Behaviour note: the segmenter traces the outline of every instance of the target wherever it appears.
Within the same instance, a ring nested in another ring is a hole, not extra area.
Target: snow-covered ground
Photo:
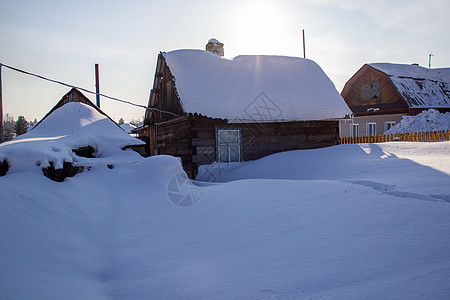
[[[393,142],[389,143],[345,145],[319,149],[290,151],[268,156],[259,160],[241,163],[234,163],[230,165],[214,163],[208,166],[201,166],[197,179],[203,181],[222,182],[247,179],[323,180],[341,180],[355,182],[384,190],[386,189],[398,192],[405,191],[406,193],[414,191],[424,196],[435,193],[450,194],[449,178],[450,172],[450,142],[428,143]]]
[[[255,164],[253,177],[282,179],[248,179],[219,184],[203,185],[197,204],[186,208],[177,207],[170,200],[168,193],[169,182],[182,171],[178,159],[165,156],[154,157],[110,169],[99,165],[57,184],[33,170],[12,173],[0,178],[1,220],[2,241],[0,253],[2,264],[0,286],[2,297],[8,299],[108,299],[179,298],[267,298],[415,299],[419,298],[446,299],[450,294],[448,282],[450,274],[450,199],[449,143],[398,143],[371,145],[344,145],[325,149],[280,153],[280,164],[264,170],[264,161],[277,161],[277,155],[246,165],[229,176],[248,178]],[[346,166],[345,170],[334,168],[338,164]],[[291,164],[284,164],[284,159],[291,159]]]
[[[222,168],[216,183],[185,182],[179,159],[168,156],[141,158],[126,151],[101,152],[104,157],[88,158],[69,157],[83,164],[95,161],[90,168],[60,183],[45,178],[36,163],[26,166],[34,160],[38,149],[29,148],[27,160],[0,178],[0,228],[2,240],[0,247],[0,293],[2,299],[282,299],[448,299],[450,294],[450,142],[422,143],[395,143],[342,145],[323,149],[294,151],[276,154],[257,161],[234,165],[234,169]],[[1,155],[16,162],[12,144],[0,146]],[[192,199],[193,205],[184,208],[176,205],[178,196]],[[112,169],[107,166],[112,160],[119,161]],[[19,146],[25,156],[26,147]]]

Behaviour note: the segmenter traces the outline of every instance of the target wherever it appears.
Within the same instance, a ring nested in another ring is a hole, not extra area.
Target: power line
[[[31,76],[36,77],[40,79],[58,84],[71,88],[75,88],[84,92],[98,96],[96,95],[98,95],[108,99],[137,107],[168,114],[176,116],[181,116],[181,115],[173,113],[173,112],[162,110],[155,108],[150,108],[146,106],[139,104],[134,103],[129,101],[106,95],[102,94],[103,93],[98,93],[76,86],[56,80],[45,77],[41,75],[36,74],[26,71],[10,66],[0,63],[0,66],[5,67],[14,71],[22,73]]]

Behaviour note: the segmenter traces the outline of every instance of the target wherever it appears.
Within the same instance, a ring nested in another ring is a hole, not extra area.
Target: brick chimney
[[[216,39],[215,38],[211,38],[208,42],[206,46],[206,51],[208,51],[223,57],[224,55],[224,44],[220,42]]]

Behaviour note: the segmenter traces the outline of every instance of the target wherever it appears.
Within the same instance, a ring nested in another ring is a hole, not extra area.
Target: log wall
[[[209,118],[197,115],[192,115],[193,122],[192,133],[192,145],[195,150],[195,154],[193,156],[193,161],[197,167],[201,165],[211,164],[216,161],[216,128],[223,128],[228,126],[226,120]],[[195,172],[198,170],[196,168]]]
[[[193,164],[192,157],[195,151],[191,145],[192,141],[191,129],[192,125],[192,121],[189,117],[184,117],[156,125],[155,129],[157,136],[156,154],[163,154],[170,155],[181,158],[182,165],[188,176],[192,178],[196,175],[192,172],[198,168]]]
[[[245,161],[258,159],[271,154],[279,152],[302,149],[309,149],[326,147],[338,144],[339,138],[339,125],[338,121],[301,121],[297,122],[261,123],[239,124],[232,125],[241,129],[242,148],[242,159]]]
[[[217,160],[216,129],[241,129],[241,156],[243,161],[255,160],[274,153],[292,150],[318,148],[337,145],[339,141],[339,126],[338,121],[310,121],[266,123],[229,123],[225,120],[209,118],[197,115],[190,115],[188,117],[158,125],[156,129],[158,137],[158,153],[172,155],[181,158],[185,170],[191,178],[195,178],[199,166],[213,163]]]

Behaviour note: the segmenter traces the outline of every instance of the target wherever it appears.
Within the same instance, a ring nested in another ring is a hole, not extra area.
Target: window
[[[376,135],[376,123],[366,123],[366,131],[367,135],[371,136]]]
[[[380,86],[378,82],[373,82],[375,83],[367,83],[362,85],[362,100],[365,101],[369,101],[374,99],[378,99],[380,96]]]
[[[240,129],[217,129],[217,142],[218,158],[219,162],[237,162],[241,161],[241,146]]]
[[[389,121],[385,122],[385,131],[389,130],[390,128],[396,125],[396,122],[394,121]]]
[[[358,137],[359,135],[359,124],[354,123],[352,124],[351,125],[351,136],[354,137]]]

